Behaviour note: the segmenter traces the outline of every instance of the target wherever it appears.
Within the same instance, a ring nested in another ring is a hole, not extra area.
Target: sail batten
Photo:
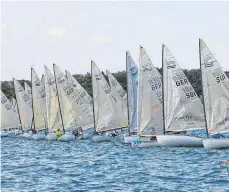
[[[229,132],[229,80],[225,73],[212,53],[204,41],[200,39],[199,41],[200,57],[201,71],[204,101],[206,120],[208,132],[212,134],[217,133],[222,133]]]

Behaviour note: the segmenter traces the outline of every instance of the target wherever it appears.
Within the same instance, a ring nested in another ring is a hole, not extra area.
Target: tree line
[[[189,69],[184,69],[183,71],[187,77],[198,95],[201,96],[202,94],[201,78],[200,73],[200,69],[195,69],[187,70]],[[73,75],[76,80],[83,86],[88,93],[92,96],[92,86],[91,75],[88,71],[86,74],[77,74]],[[2,81],[1,84],[1,88],[5,95],[9,98],[14,97],[15,99],[15,94],[13,85],[13,81]],[[114,76],[126,91],[127,88],[126,73],[126,72],[127,71],[120,71],[112,74],[114,75]],[[22,79],[24,80],[19,80],[20,84],[24,87],[24,81],[25,83],[26,81],[31,88],[31,82],[28,80],[26,80]],[[161,68],[157,68],[161,74],[162,74],[162,70]],[[229,78],[229,71],[226,71],[226,74]],[[107,77],[104,72],[103,75],[104,73],[106,80],[107,78]]]

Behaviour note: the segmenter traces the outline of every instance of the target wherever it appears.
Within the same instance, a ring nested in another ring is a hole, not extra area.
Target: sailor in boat
[[[151,136],[150,139],[152,141],[156,141],[156,139],[157,141],[156,136]]]
[[[115,137],[119,135],[116,131],[116,130],[112,132],[111,135],[113,137]]]
[[[56,132],[56,136],[59,137],[63,134],[62,133],[59,128],[58,128]]]
[[[44,131],[46,136],[47,135],[48,135],[49,132],[47,127]]]

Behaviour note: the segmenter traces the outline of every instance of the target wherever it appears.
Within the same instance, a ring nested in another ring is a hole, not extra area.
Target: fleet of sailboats
[[[203,146],[207,149],[229,148],[229,138],[222,138],[223,134],[229,132],[229,80],[217,61],[203,40],[199,39],[199,45],[200,65],[202,81],[203,95],[203,104],[173,55],[165,45],[162,46],[162,76],[154,66],[144,47],[140,47],[139,67],[134,61],[128,51],[126,54],[127,93],[110,71],[106,71],[108,82],[103,73],[93,60],[91,63],[91,71],[93,96],[91,97],[75,78],[67,71],[63,72],[56,64],[53,64],[53,74],[47,66],[44,66],[44,73],[41,80],[33,68],[31,68],[31,87],[24,81],[24,88],[15,78],[13,81],[15,91],[16,99],[11,98],[11,103],[1,90],[1,136],[8,136],[10,129],[18,128],[22,131],[21,136],[38,140],[49,140],[70,141],[75,140],[75,134],[72,132],[82,130],[81,138],[86,138],[87,133],[92,132],[91,140],[97,142],[111,141],[111,134],[118,135],[122,139],[124,143],[132,143],[132,147],[150,147],[158,145],[169,147],[199,147]],[[207,138],[191,136],[187,134],[190,130],[198,130],[206,128]],[[57,130],[62,132],[61,136],[55,135]]]

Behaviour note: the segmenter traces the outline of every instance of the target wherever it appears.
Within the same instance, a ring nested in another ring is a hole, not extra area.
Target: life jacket
[[[56,136],[59,137],[63,134],[62,133],[61,131],[56,131]]]

